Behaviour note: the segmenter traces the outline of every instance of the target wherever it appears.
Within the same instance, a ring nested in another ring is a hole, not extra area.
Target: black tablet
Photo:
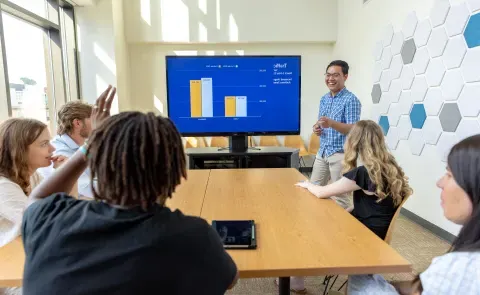
[[[257,246],[255,228],[255,224],[253,220],[231,221],[227,221],[213,220],[212,225],[219,235],[223,243],[225,249],[256,249]]]

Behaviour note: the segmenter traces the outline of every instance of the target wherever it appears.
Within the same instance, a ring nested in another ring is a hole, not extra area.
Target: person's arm
[[[20,234],[20,226],[22,221],[23,213],[28,203],[28,198],[22,190],[18,185],[12,182],[5,182],[0,185],[0,216],[6,219],[18,227],[19,232]]]
[[[347,178],[343,177],[342,178],[331,184],[324,186],[320,186],[309,182],[301,183],[297,184],[297,186],[303,187],[307,189],[314,195],[318,198],[327,198],[352,192],[361,189],[356,183],[356,182]]]
[[[336,120],[331,120],[330,127],[339,132],[345,135],[347,135],[351,129],[354,125],[355,124],[347,124],[335,121]]]

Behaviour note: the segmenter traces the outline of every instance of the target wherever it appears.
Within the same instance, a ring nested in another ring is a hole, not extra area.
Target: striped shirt
[[[321,99],[320,103],[318,119],[323,116],[327,117],[335,121],[347,124],[354,124],[360,120],[361,104],[358,98],[351,92],[344,88],[332,98],[331,92],[324,95]],[[343,152],[343,147],[345,142],[346,136],[332,128],[325,128],[320,136],[320,147],[317,154],[317,157],[328,157],[334,154]]]

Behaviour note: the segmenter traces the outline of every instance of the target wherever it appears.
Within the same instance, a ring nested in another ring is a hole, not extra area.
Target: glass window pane
[[[6,13],[2,13],[9,80],[11,105],[13,117],[25,117],[37,119],[49,124],[49,106],[47,98],[47,75],[45,59],[44,40],[44,31],[40,28],[18,19]]]
[[[27,10],[45,18],[47,18],[46,7],[46,0],[8,0],[11,2]]]

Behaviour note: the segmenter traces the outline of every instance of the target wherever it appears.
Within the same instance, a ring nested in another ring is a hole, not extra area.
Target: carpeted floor
[[[411,279],[418,273],[426,269],[429,265],[433,257],[439,256],[447,251],[449,247],[449,243],[441,239],[417,224],[400,215],[396,223],[393,236],[392,245],[401,255],[413,264],[414,273],[410,274],[390,274],[384,276],[389,280],[407,280]],[[240,280],[234,289],[226,293],[229,295],[274,295],[278,294],[278,290],[274,284],[274,278],[262,278],[260,279],[250,279]],[[324,287],[323,282],[323,277],[308,277],[305,284],[309,294],[315,295],[319,294],[323,294]],[[333,288],[337,288],[345,281],[346,277],[340,276]]]

